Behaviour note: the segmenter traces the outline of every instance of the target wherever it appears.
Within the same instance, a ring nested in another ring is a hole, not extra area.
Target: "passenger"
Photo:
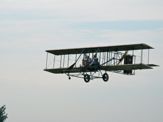
[[[91,61],[90,57],[87,55],[85,53],[82,61],[82,65],[85,66],[89,65]]]

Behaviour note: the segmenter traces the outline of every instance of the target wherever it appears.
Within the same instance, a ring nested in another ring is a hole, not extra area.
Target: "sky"
[[[163,122],[163,114],[163,84],[162,80],[163,44],[163,1],[161,0],[73,0],[30,0],[26,1],[20,0],[0,0],[0,75],[0,106],[6,105],[8,116],[7,122],[67,122],[116,122]],[[50,49],[70,48],[111,45],[132,44],[137,43],[145,43],[150,45],[156,49],[150,51],[150,63],[161,65],[153,70],[137,71],[135,76],[127,76],[109,72],[110,77],[110,81],[106,83],[100,79],[91,81],[87,84],[81,79],[73,78],[69,81],[66,75],[57,75],[42,71],[45,67],[45,59],[46,55],[45,50]]]

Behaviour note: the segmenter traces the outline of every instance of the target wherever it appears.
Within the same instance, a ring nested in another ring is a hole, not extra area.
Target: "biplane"
[[[149,62],[149,57],[150,49],[154,48],[146,44],[143,43],[141,44],[120,45],[114,46],[110,46],[90,47],[80,48],[62,49],[50,50],[46,50],[47,54],[46,59],[46,68],[43,70],[51,73],[60,74],[66,74],[70,80],[71,78],[72,77],[83,78],[86,83],[92,80],[98,78],[102,78],[106,83],[109,79],[109,76],[107,72],[112,72],[119,73],[127,75],[135,75],[135,70],[151,69],[156,66],[158,66],[159,65],[151,64]]]

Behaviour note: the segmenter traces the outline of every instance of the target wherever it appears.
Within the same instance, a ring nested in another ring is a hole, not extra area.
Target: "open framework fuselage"
[[[129,75],[133,75],[135,74],[135,70],[146,69],[153,69],[151,68],[158,65],[148,63],[150,62],[149,61],[149,49],[154,49],[150,46],[142,43],[142,44],[119,45],[115,46],[92,47],[80,48],[63,49],[51,50],[47,50],[46,67],[44,70],[52,73],[59,74],[65,73],[66,74],[70,77],[74,77],[83,78],[87,83],[91,79],[99,78],[103,78],[104,81],[107,81],[109,78],[107,71],[111,71],[117,73],[125,74]],[[50,68],[48,63],[49,59],[49,52],[53,56],[51,66]],[[84,62],[86,56],[93,61],[88,62],[90,63]],[[94,61],[94,58],[96,58],[96,61]]]

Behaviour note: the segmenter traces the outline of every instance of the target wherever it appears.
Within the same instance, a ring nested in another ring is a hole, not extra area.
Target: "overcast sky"
[[[0,106],[5,104],[7,108],[8,118],[7,122],[95,122],[132,122],[163,122],[163,89],[162,74],[163,70],[162,66],[163,58],[162,56],[163,52],[163,1],[161,0],[79,0],[30,0],[26,1],[18,0],[0,0],[0,88]],[[131,44],[135,43],[147,43],[156,49],[151,51],[150,62],[161,66],[152,70],[137,71],[135,76],[127,76],[110,73],[110,81],[105,83],[101,80],[94,80],[87,84],[81,79],[74,78],[70,80],[64,75],[55,75],[42,71],[45,67],[45,50],[50,49],[64,48],[97,46],[123,44]]]

